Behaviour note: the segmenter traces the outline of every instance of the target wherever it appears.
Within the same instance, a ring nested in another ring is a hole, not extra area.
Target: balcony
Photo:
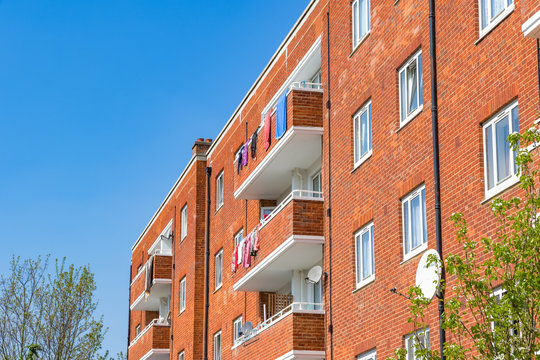
[[[136,360],[169,360],[170,346],[170,325],[166,322],[155,319],[146,326],[131,342],[128,349],[129,357]]]
[[[232,349],[234,359],[255,359],[263,352],[269,358],[274,358],[282,360],[297,359],[310,359],[314,360],[325,359],[325,329],[324,310],[322,310],[322,304],[294,302],[273,316],[257,325],[253,330],[241,336],[235,343]]]
[[[522,30],[524,34],[524,36],[531,38],[540,38],[540,9],[538,9],[534,14],[530,14],[532,15],[524,22],[522,26]]]
[[[261,222],[259,230],[260,246],[257,256],[253,261],[253,266],[247,269],[239,268],[236,274],[243,277],[232,286],[235,291],[257,291],[276,292],[291,281],[291,272],[295,270],[302,270],[309,269],[322,260],[322,246],[324,242],[324,214],[322,193],[304,190],[294,190],[282,201],[266,219]]]
[[[172,256],[168,255],[155,255],[150,257],[147,263],[143,266],[143,270],[138,273],[131,285],[131,299],[134,299],[130,307],[131,311],[156,311],[160,310],[162,299],[167,298],[171,294],[172,274]]]
[[[271,147],[265,151],[263,132],[259,134],[257,142],[257,159],[249,159],[248,165],[237,176],[235,173],[235,198],[248,199],[277,199],[290,184],[291,173],[294,169],[307,167],[321,158],[323,127],[323,95],[320,89],[291,87],[287,99],[287,130],[281,139],[275,139],[276,122],[275,115],[272,115]]]

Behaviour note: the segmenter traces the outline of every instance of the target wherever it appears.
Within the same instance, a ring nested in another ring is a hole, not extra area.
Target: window
[[[313,192],[313,197],[320,198],[322,197],[322,186],[321,175],[321,171],[316,172],[311,178],[311,187]]]
[[[411,258],[427,248],[427,234],[426,211],[426,204],[425,187],[423,185],[405,197],[402,202],[402,212],[404,247],[404,261]]]
[[[187,205],[186,205],[182,208],[181,213],[181,239],[183,240],[187,235]]]
[[[480,0],[480,37],[486,34],[490,31],[501,21],[514,10],[514,0]]]
[[[507,140],[508,135],[514,132],[519,132],[518,104],[515,102],[501,111],[483,125],[484,147],[485,187],[486,197],[488,198],[498,193],[514,183],[518,181],[518,170],[515,164],[515,159],[516,153],[511,150],[509,142]]]
[[[234,241],[235,249],[242,240],[243,238],[243,229],[242,229],[236,233],[234,237]]]
[[[310,83],[311,81],[311,86],[309,86],[313,89],[320,89],[322,88],[321,77],[321,72],[319,69],[318,72],[311,78]]]
[[[420,49],[414,56],[413,55],[399,71],[399,85],[400,107],[400,126],[405,125],[421,111],[423,107],[423,96],[422,73],[422,54]]]
[[[221,331],[218,331],[218,332],[214,334],[214,360],[221,360]]]
[[[352,31],[353,35],[353,48],[356,48],[368,33],[370,29],[370,0],[354,0],[352,3],[352,7],[353,27]]]
[[[178,353],[178,360],[185,360],[185,356],[184,351],[182,351]]]
[[[267,206],[265,207],[261,207],[261,216],[260,220],[264,220],[267,216],[269,216],[276,207],[274,206]]]
[[[356,271],[356,286],[358,288],[374,280],[374,244],[373,223],[370,223],[355,234]]]
[[[233,330],[234,342],[236,343],[238,340],[242,335],[242,316],[240,316],[234,320],[233,325]]]
[[[422,358],[416,356],[415,351],[423,346],[426,349],[430,349],[429,329],[424,329],[426,330],[421,330],[409,335],[405,337],[405,345],[407,352],[407,360],[418,360]]]
[[[141,332],[141,326],[139,323],[136,327],[136,336],[138,336]]]
[[[360,109],[353,118],[354,126],[354,159],[355,167],[359,165],[371,155],[372,151],[372,126],[371,105],[371,101],[370,101]]]
[[[186,277],[184,276],[180,281],[180,300],[179,298],[180,313],[184,311],[186,307]]]
[[[503,287],[499,287],[495,289],[491,295],[491,297],[495,298],[496,304],[500,304],[504,297],[507,292],[507,291],[502,288]],[[515,327],[510,329],[509,333],[513,336],[516,336],[520,334],[519,327],[519,320],[514,320],[511,316],[509,317],[510,321],[510,327],[512,324],[516,326]],[[498,322],[496,321],[491,321],[491,327],[493,332],[495,332],[496,327],[498,326]],[[503,327],[502,329],[503,333],[505,330]]]
[[[358,356],[357,357],[356,359],[359,360],[376,360],[376,350],[372,350]]]
[[[224,201],[224,175],[223,170],[216,178],[216,210],[218,210],[223,205]]]
[[[216,254],[215,259],[215,290],[219,289],[222,285],[222,281],[223,261],[223,250],[221,250]]]

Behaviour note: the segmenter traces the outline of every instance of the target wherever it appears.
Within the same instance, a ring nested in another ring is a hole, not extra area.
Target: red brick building
[[[514,193],[517,179],[506,137],[509,133],[531,127],[540,116],[538,41],[540,34],[540,2],[536,0],[434,0],[437,83],[432,84],[429,0],[383,0],[328,1],[312,1],[214,141],[198,139],[193,146],[193,156],[132,249],[130,297],[129,360],[186,359],[372,359],[389,357],[396,348],[408,345],[407,337],[411,334],[407,301],[388,292],[394,287],[403,292],[415,283],[416,268],[423,252],[436,248],[436,208],[432,112],[436,112],[439,144],[441,223],[440,239],[444,253],[459,251],[449,217],[455,211],[465,212],[472,234],[487,235],[496,227],[489,210],[489,199]],[[433,348],[439,348],[437,301],[432,301],[426,333]],[[320,266],[323,274],[317,283],[307,279],[309,270]],[[437,91],[438,107],[432,105],[433,88]]]

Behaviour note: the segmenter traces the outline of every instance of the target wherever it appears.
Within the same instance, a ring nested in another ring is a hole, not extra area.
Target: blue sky
[[[98,286],[99,312],[103,314],[109,331],[104,347],[115,353],[126,348],[130,248],[171,187],[191,155],[191,145],[198,136],[214,139],[310,0],[237,1],[131,0],[0,0],[0,243],[0,273],[5,273],[12,254],[28,257],[49,254],[53,257],[67,257],[69,261],[78,265],[89,264],[96,276]]]

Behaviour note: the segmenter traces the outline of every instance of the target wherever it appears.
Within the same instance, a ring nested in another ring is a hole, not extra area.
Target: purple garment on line
[[[248,142],[243,146],[242,153],[242,166],[247,166],[248,162],[248,156],[249,142]]]
[[[249,234],[245,240],[243,259],[243,264],[244,268],[249,268],[251,264],[251,234]]]

